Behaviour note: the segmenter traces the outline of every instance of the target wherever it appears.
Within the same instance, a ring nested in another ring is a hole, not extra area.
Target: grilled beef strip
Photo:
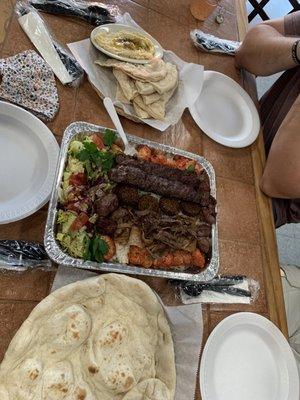
[[[109,176],[112,181],[119,183],[124,183],[132,185],[144,190],[159,194],[165,196],[193,202],[201,204],[203,206],[208,206],[209,202],[209,192],[199,192],[192,187],[181,182],[180,181],[172,180],[146,172],[138,168],[136,168],[131,165],[123,165],[121,164],[112,169]]]
[[[119,165],[124,165],[129,166],[140,169],[148,174],[151,174],[174,181],[178,181],[184,184],[192,187],[197,190],[200,188],[204,190],[210,191],[209,183],[209,179],[207,173],[203,169],[200,175],[192,171],[187,171],[158,164],[143,160],[139,160],[133,157],[123,154],[119,154],[116,158],[116,163]]]

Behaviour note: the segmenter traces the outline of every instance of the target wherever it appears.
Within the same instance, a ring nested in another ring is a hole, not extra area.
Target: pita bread
[[[148,112],[141,108],[134,99],[133,102],[133,106],[137,116],[140,118],[144,119],[152,117],[148,114]]]
[[[155,90],[152,84],[148,82],[136,81],[135,84],[138,91],[141,95],[149,95],[155,93]]]
[[[153,82],[162,80],[166,76],[167,72],[166,64],[163,60],[159,59],[154,59],[146,65],[140,64],[133,64],[120,61],[113,59],[108,59],[104,62],[99,60],[95,61],[95,63],[103,67],[112,67],[121,70],[131,77],[140,80],[148,82]]]
[[[156,92],[157,93],[153,93],[148,95],[142,95],[143,103],[144,101],[145,105],[147,105],[151,104],[156,101],[160,100],[161,96],[160,94]]]
[[[152,85],[157,92],[161,94],[168,92],[178,85],[178,72],[176,66],[170,63],[166,63],[167,74],[166,75],[163,79],[157,82],[152,82]]]
[[[129,101],[131,100],[138,95],[138,92],[135,85],[133,80],[129,77],[121,70],[114,68],[113,73],[115,77],[121,88],[124,95]]]
[[[1,400],[113,400],[137,400],[146,398],[150,400],[173,400],[175,389],[175,373],[174,352],[171,332],[162,307],[153,291],[142,281],[122,275],[107,274],[68,285],[54,292],[37,305],[23,324],[11,342],[0,367],[0,392]]]
[[[124,94],[123,91],[118,82],[117,81],[116,95],[115,97],[117,101],[119,101],[125,104],[131,104],[130,100],[127,99]]]
[[[134,100],[134,104],[135,103],[142,109],[148,113],[152,118],[160,120],[163,120],[165,116],[165,104],[163,100],[160,100],[151,104],[147,105],[144,103],[142,98],[139,94]]]

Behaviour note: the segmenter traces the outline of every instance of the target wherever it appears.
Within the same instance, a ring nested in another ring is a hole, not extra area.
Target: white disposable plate
[[[255,106],[251,98],[241,86],[232,79],[225,75],[214,71],[204,71],[204,81],[202,91],[193,106],[189,108],[191,115],[199,127],[210,137],[217,142],[229,147],[239,148],[247,146],[254,142],[258,135],[260,127],[259,115]]]
[[[237,313],[226,318],[214,329],[208,339],[203,352],[200,369],[200,387],[203,400],[299,400],[299,378],[295,360],[289,344],[276,326],[264,317],[253,313]]]
[[[0,212],[0,224],[12,222],[27,217],[43,206],[49,199],[51,192],[54,179],[59,150],[58,144],[50,130],[36,117],[27,111],[14,105],[0,101]]]
[[[119,56],[104,49],[95,41],[95,36],[102,31],[109,33],[114,33],[119,31],[124,30],[137,33],[142,34],[148,37],[152,42],[155,48],[155,52],[154,57],[157,58],[163,58],[163,50],[161,46],[152,36],[145,32],[141,30],[131,26],[122,24],[112,24],[107,24],[96,27],[91,33],[90,38],[93,45],[99,50],[110,57],[123,61],[128,62],[139,64],[143,64],[151,62],[149,60],[140,60]]]

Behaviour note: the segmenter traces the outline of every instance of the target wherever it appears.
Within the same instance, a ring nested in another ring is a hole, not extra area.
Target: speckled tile
[[[149,4],[149,1],[151,0],[131,0],[134,2],[138,4],[147,8]]]
[[[0,239],[15,239],[31,241],[35,241],[43,244],[44,231],[47,214],[47,205],[44,208],[40,210],[28,217],[20,221],[17,221],[9,224],[1,225],[0,234]]]
[[[11,18],[13,11],[10,2],[6,0],[7,1],[1,1],[0,4],[0,50],[1,50],[6,34],[8,30]]]
[[[173,20],[174,24],[174,20],[178,23],[195,27],[197,26],[197,20],[193,16],[190,11],[190,1],[182,0],[174,2],[173,0],[166,0],[162,1],[158,0],[149,0],[149,8]]]
[[[37,301],[41,300],[48,295],[50,287],[50,281],[52,280],[54,272],[46,272],[39,269],[35,269],[35,270],[23,272],[11,272],[9,271],[1,273],[0,286],[0,300],[16,300]]]
[[[83,83],[78,89],[74,117],[74,121],[83,121],[87,122],[101,125],[113,128],[113,125],[103,105],[103,101],[92,87],[89,82],[85,79]]]
[[[211,310],[210,314],[209,327],[209,335],[217,325],[225,318],[233,314],[234,314],[234,312],[216,311],[212,312]]]
[[[148,32],[155,37],[164,49],[171,50],[184,60],[191,62],[198,63],[198,51],[192,43],[189,35],[190,33],[190,25],[182,25],[178,24],[176,28],[176,35],[174,32],[174,20],[167,17],[154,11],[150,10],[149,13],[149,27]]]
[[[22,302],[4,301],[0,301],[0,335],[1,339],[0,344],[0,361],[2,361],[3,357],[10,342],[16,332],[24,321],[28,316],[37,303],[35,302]]]
[[[67,126],[73,122],[74,122],[75,107],[76,103],[77,92],[77,88],[67,86],[63,86],[57,79],[56,81],[58,90],[59,100],[60,105],[59,110],[56,116],[53,121],[47,124],[48,128],[57,136],[55,137],[61,138],[62,135]]]
[[[16,54],[29,49],[34,49],[34,47],[27,36],[22,29],[19,23],[16,15],[14,14],[11,21],[10,25],[7,31],[7,33],[2,49],[2,57],[5,58]]]
[[[258,282],[260,287],[258,296],[253,303],[249,305],[233,304],[215,304],[211,305],[211,310],[234,311],[242,310],[263,313],[267,312],[266,296],[265,289],[263,268],[262,261],[262,254],[260,245],[252,245],[248,243],[235,242],[231,241],[225,241],[221,240],[219,243],[220,261],[220,268],[219,273],[222,275],[244,275],[249,278],[253,279]]]
[[[128,12],[131,16],[143,29],[147,30],[148,28],[148,8],[144,7],[147,0],[137,0],[133,1],[127,0],[117,0],[119,1],[111,0],[106,0],[105,2],[106,4],[110,4],[117,5],[122,13]]]
[[[235,149],[227,147],[217,143],[204,134],[203,136],[203,151],[204,155],[212,164],[215,170],[217,176],[239,180],[247,183],[254,184],[254,178],[250,148]]]
[[[235,12],[235,3],[231,0],[218,0],[218,5],[208,17],[203,21],[197,21],[197,25],[198,29],[205,31],[204,32],[212,34],[218,37],[227,39],[232,40],[237,40],[238,35],[237,32],[237,24]],[[216,15],[218,14],[220,10],[219,6],[222,6],[224,19],[224,23],[218,24],[215,19]],[[231,26],[231,29],[228,29],[228,26]]]
[[[254,187],[251,185],[237,181],[235,181],[225,178],[217,178],[217,191],[218,209],[219,235],[220,239],[224,239],[244,242],[249,243],[259,243],[261,239],[260,238],[256,200]]]

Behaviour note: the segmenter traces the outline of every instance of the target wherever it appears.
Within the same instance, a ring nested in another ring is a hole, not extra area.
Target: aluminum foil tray
[[[87,135],[97,132],[104,133],[105,127],[95,125],[84,122],[74,122],[66,128],[63,136],[56,174],[50,201],[49,206],[44,238],[44,242],[45,248],[49,256],[55,263],[70,267],[103,272],[110,272],[131,274],[182,280],[205,282],[209,281],[217,275],[219,267],[218,235],[217,224],[212,225],[212,253],[210,263],[202,271],[198,273],[175,271],[156,269],[149,269],[123,264],[108,262],[100,263],[82,260],[73,258],[63,251],[60,247],[55,238],[56,234],[56,220],[58,201],[58,190],[60,186],[67,157],[67,153],[70,141],[77,135],[82,134]],[[129,142],[135,145],[147,145],[151,147],[171,154],[184,156],[195,160],[203,166],[208,174],[210,182],[211,195],[216,197],[216,187],[214,170],[211,164],[203,157],[165,145],[146,140],[135,136],[128,135]]]

